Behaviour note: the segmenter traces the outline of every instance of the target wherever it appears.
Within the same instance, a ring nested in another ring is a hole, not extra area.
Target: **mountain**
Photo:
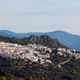
[[[5,30],[0,30],[0,36],[7,36],[11,37],[12,36],[16,36],[17,34],[11,31]]]
[[[53,38],[53,37],[58,39],[60,42],[69,47],[73,49],[80,49],[80,36],[71,34],[63,31],[56,31],[52,32],[50,32],[46,33],[51,37]]]
[[[38,35],[38,36],[44,33],[31,32],[29,33],[17,33],[7,30],[0,30],[0,36],[13,37],[21,38],[28,37],[32,35]]]
[[[71,34],[63,31],[55,31],[51,32],[47,32],[46,34],[53,38],[57,38],[60,42],[70,48],[75,49],[80,49],[80,36]],[[45,33],[40,33],[36,32],[32,33],[33,32],[29,33],[16,33],[6,30],[0,30],[0,36],[14,37],[20,38],[29,37],[31,35],[35,35],[39,36],[43,34]]]

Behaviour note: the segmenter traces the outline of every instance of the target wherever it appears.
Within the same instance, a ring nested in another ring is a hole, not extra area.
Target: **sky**
[[[66,31],[74,34],[80,34],[80,0],[0,0],[0,30],[7,29],[5,30],[10,30],[12,31],[21,33],[26,32],[47,32],[51,31],[60,30]]]

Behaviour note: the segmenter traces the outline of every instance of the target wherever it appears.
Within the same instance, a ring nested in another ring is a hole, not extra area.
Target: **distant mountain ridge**
[[[48,32],[48,35],[53,38],[53,37],[58,39],[60,42],[69,47],[73,49],[80,49],[80,36],[71,34],[67,32],[61,31],[56,31],[52,32]]]
[[[63,31],[55,31],[51,32],[47,32],[46,34],[50,36],[52,38],[56,38],[63,44],[69,47],[70,48],[76,49],[80,49],[80,36],[71,34]],[[6,30],[0,30],[0,36],[13,37],[22,38],[26,37],[25,38],[30,36],[31,35],[35,35],[39,36],[45,33],[32,32],[30,33],[16,33]]]
[[[26,37],[30,37],[32,35],[37,35],[38,36],[44,34],[42,33],[35,32],[25,33],[17,33],[7,30],[0,30],[0,36],[13,37],[22,38]]]

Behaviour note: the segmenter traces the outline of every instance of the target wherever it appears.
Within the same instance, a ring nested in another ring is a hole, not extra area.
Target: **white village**
[[[44,46],[37,44],[39,45],[33,44],[29,44],[24,46],[16,44],[3,42],[0,42],[0,56],[7,58],[17,59],[21,58],[22,59],[26,59],[27,61],[27,59],[31,61],[32,62],[38,62],[40,59],[40,63],[42,64],[46,62],[51,63],[53,63],[48,59],[50,58],[50,54],[52,51],[53,50],[49,48],[45,46]],[[68,55],[70,56],[69,60],[73,55],[75,58],[75,59],[79,59],[80,57],[80,53],[73,52],[69,49],[62,48],[58,48],[58,54],[57,52],[58,55],[66,57]]]

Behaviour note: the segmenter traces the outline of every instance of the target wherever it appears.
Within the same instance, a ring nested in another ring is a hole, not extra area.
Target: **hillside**
[[[60,48],[56,49],[54,48],[52,49],[45,46],[33,44],[29,44],[25,46],[20,45],[16,44],[8,43],[4,42],[0,42],[0,77],[1,75],[0,79],[5,80],[5,79],[10,80],[10,79],[15,80],[79,80],[80,78],[80,54],[71,52],[70,51],[69,49]]]

